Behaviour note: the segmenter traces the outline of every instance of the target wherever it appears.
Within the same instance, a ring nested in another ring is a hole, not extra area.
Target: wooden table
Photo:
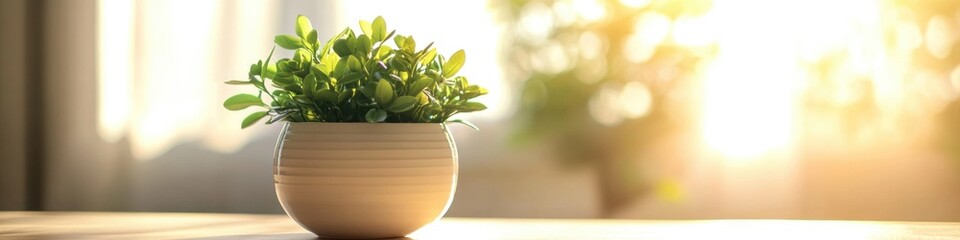
[[[960,239],[960,223],[922,222],[804,221],[798,220],[711,220],[689,221],[598,220],[445,218],[412,234],[408,239]],[[173,213],[117,213],[95,212],[0,212],[0,239],[315,239],[316,237],[302,229],[284,215]]]

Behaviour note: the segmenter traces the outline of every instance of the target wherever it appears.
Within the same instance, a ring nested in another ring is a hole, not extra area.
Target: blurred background
[[[3,0],[0,20],[0,210],[233,212],[242,213],[282,213],[273,189],[271,158],[281,124],[255,126],[241,131],[239,124],[245,113],[225,111],[220,104],[226,97],[249,89],[222,84],[226,80],[244,78],[249,64],[267,56],[275,34],[292,34],[297,14],[309,16],[324,40],[346,27],[382,14],[390,28],[434,44],[444,55],[465,48],[468,63],[460,72],[492,93],[480,99],[489,110],[462,116],[480,126],[481,132],[453,126],[460,154],[459,186],[448,217],[620,218],[673,219],[752,218],[960,221],[960,36],[960,2],[949,0],[850,0],[846,1],[684,0],[297,1],[235,0]]]

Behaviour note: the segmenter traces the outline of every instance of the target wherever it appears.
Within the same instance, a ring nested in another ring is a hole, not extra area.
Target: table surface
[[[563,219],[504,219],[444,218],[408,236],[404,239],[960,239],[960,223],[929,222],[812,221],[802,220],[585,220]],[[302,229],[285,215],[179,213],[62,212],[0,212],[0,239],[317,239],[314,235]]]

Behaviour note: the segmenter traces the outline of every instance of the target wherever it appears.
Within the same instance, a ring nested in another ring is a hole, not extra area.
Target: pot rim
[[[381,123],[357,122],[296,122],[284,121],[285,124],[298,125],[311,125],[315,124],[334,125],[392,125],[434,125],[438,124],[447,125],[444,123],[399,123],[391,122],[385,123],[381,122]]]
[[[313,133],[379,133],[387,134],[406,133],[415,133],[419,134],[426,133],[443,133],[448,131],[449,126],[444,123],[377,123],[355,122],[286,122],[282,131],[287,132],[292,131],[296,132]]]

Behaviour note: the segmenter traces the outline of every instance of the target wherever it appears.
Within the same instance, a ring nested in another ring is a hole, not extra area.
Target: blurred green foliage
[[[509,62],[506,71],[520,87],[520,105],[517,114],[513,142],[520,145],[544,142],[554,146],[562,163],[569,166],[589,165],[599,172],[603,215],[611,214],[636,198],[651,191],[660,178],[644,174],[642,153],[650,144],[672,132],[690,128],[692,124],[685,108],[673,108],[672,105],[684,104],[682,87],[691,81],[691,74],[704,56],[713,55],[712,46],[697,48],[679,46],[664,40],[656,46],[652,55],[642,61],[631,60],[626,46],[639,27],[636,20],[650,13],[675,18],[683,14],[702,14],[710,5],[708,1],[656,1],[644,6],[628,6],[617,0],[588,1],[593,6],[577,6],[574,1],[531,0],[503,0],[494,2],[494,7],[499,13],[500,20],[507,23],[505,57]],[[617,95],[612,102],[604,100],[610,91]],[[604,114],[614,116],[599,119]]]

